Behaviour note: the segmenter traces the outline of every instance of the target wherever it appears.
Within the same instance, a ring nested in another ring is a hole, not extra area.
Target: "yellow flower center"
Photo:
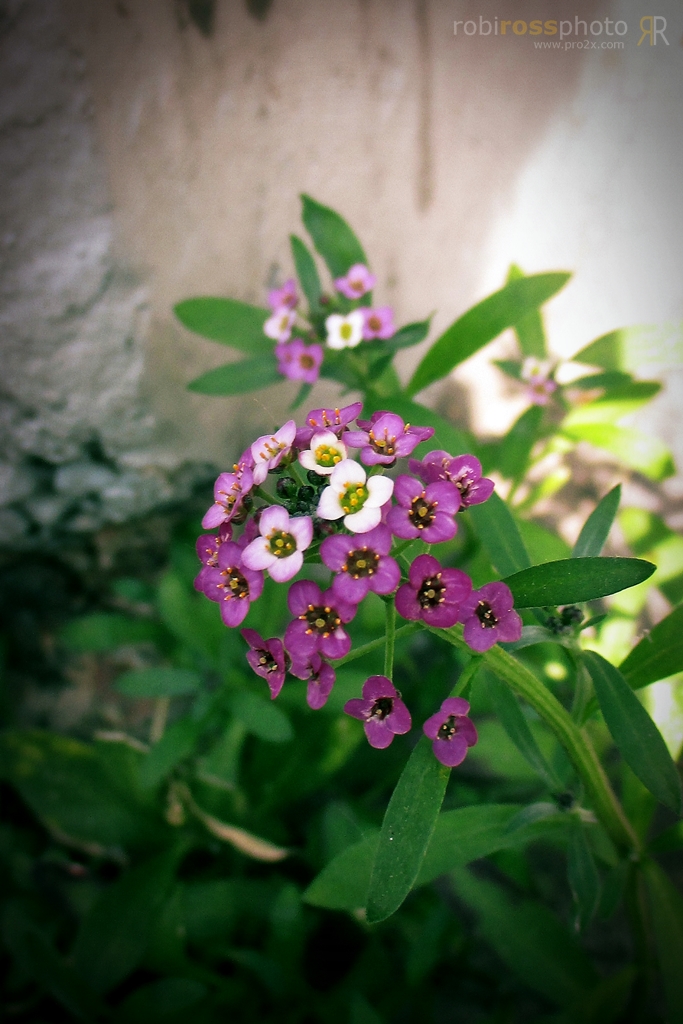
[[[369,492],[366,486],[358,484],[353,484],[347,488],[340,498],[341,506],[345,514],[352,514],[361,510],[369,496]]]

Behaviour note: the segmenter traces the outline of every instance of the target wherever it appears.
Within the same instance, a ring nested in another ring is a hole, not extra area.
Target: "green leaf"
[[[408,395],[412,396],[430,384],[444,377],[456,366],[463,362],[506,329],[517,324],[551,297],[565,284],[570,277],[569,273],[548,273],[530,276],[513,281],[466,312],[439,337],[418,366],[407,388]]]
[[[121,1005],[119,1012],[123,1021],[127,1024],[161,1024],[169,1019],[175,1024],[179,1015],[184,1014],[204,998],[208,991],[206,986],[200,982],[189,978],[174,977],[162,979],[139,987],[127,997]]]
[[[520,848],[537,839],[557,834],[568,827],[567,819],[558,813],[550,824],[536,821],[512,831],[508,828],[522,808],[517,804],[488,804],[459,808],[443,812],[439,816],[416,880],[413,887],[426,884],[450,871],[503,849]],[[370,877],[378,843],[378,834],[374,831],[362,840],[346,848],[332,860],[314,880],[304,894],[304,900],[311,904],[332,909],[353,910],[366,905]]]
[[[683,849],[683,821],[679,820],[661,833],[652,840],[648,847],[649,852],[656,854],[663,854],[677,851]]]
[[[532,405],[516,421],[500,445],[497,466],[504,477],[515,480],[522,477],[527,468],[532,450],[538,438],[544,414],[543,406]]]
[[[617,512],[621,496],[621,487],[619,483],[603,497],[586,521],[572,551],[572,557],[582,557],[599,556],[608,537],[613,522]]]
[[[139,773],[141,784],[148,789],[154,789],[179,762],[192,753],[201,731],[201,723],[189,717],[183,717],[172,723],[165,731],[162,737],[157,741],[141,763]]]
[[[661,386],[658,382],[642,381],[630,381],[611,388],[602,396],[594,401],[578,405],[570,411],[561,424],[561,429],[569,429],[575,426],[594,423],[613,424],[637,411],[661,390]]]
[[[669,369],[680,366],[683,362],[683,322],[658,325],[644,325],[616,330],[601,336],[573,356],[574,361],[602,367],[607,370],[623,371],[656,376]]]
[[[23,972],[33,978],[41,988],[47,992],[78,1019],[90,1022],[103,1016],[106,1010],[88,984],[60,956],[49,941],[24,914],[18,901],[7,904],[3,918],[3,937],[11,952]]]
[[[584,441],[606,451],[627,466],[655,481],[660,481],[674,475],[675,469],[672,457],[667,447],[657,438],[644,435],[640,432],[606,423],[591,422],[562,428],[562,432],[573,441]]]
[[[303,193],[302,198],[302,220],[314,243],[315,248],[327,264],[333,279],[344,276],[352,265],[359,263],[368,266],[367,258],[360,243],[347,223],[334,210],[317,202]]]
[[[256,358],[230,363],[209,371],[187,384],[188,390],[202,394],[214,396],[232,396],[267,387],[283,380],[271,347],[270,351]]]
[[[477,913],[479,931],[510,969],[535,991],[539,992],[555,1005],[564,1006],[575,1001],[598,981],[596,973],[586,955],[573,937],[547,908],[529,900],[514,902],[494,883],[477,878],[465,869],[458,869],[452,876],[457,894]]]
[[[155,922],[161,912],[174,875],[177,853],[174,849],[127,871],[106,889],[83,920],[74,948],[75,965],[78,972],[98,993],[106,993],[126,978],[140,963],[150,939]]]
[[[620,665],[620,671],[631,687],[635,690],[670,676],[683,670],[683,605],[679,605],[671,613],[648,632]]]
[[[553,606],[585,602],[616,593],[636,585],[649,578],[656,569],[652,564],[640,559],[616,557],[609,558],[595,557],[583,557],[558,560],[527,568],[505,577],[504,581],[512,591],[517,608]]]
[[[236,718],[254,735],[266,741],[278,743],[290,741],[295,736],[290,722],[287,716],[282,710],[260,695],[248,690],[240,690],[235,692],[231,700],[231,709]]]
[[[470,506],[468,511],[477,534],[497,571],[502,575],[508,576],[521,570],[527,570],[531,563],[514,518],[509,508],[495,491],[486,502]]]
[[[170,570],[163,576],[158,585],[157,602],[162,620],[172,635],[191,651],[196,652],[212,664],[217,660],[225,634],[225,630],[214,603],[206,601],[203,596],[190,591],[178,574]]]
[[[516,524],[532,563],[537,564],[569,557],[570,549],[564,540],[557,534],[536,522],[519,518],[515,515]]]
[[[399,395],[393,395],[389,398],[377,396],[371,392],[368,396],[364,408],[364,415],[386,409],[387,405],[407,423],[417,426],[432,426],[435,432],[432,438],[427,443],[430,449],[444,449],[454,456],[462,454],[477,454],[477,443],[473,436],[467,432],[455,426],[438,414],[417,402]]]
[[[542,778],[550,789],[560,790],[562,785],[542,754],[525,718],[517,698],[493,673],[483,670],[487,690],[493,706],[494,713],[500,721],[514,744],[526,760]]]
[[[522,355],[526,358],[530,356],[544,359],[547,355],[547,346],[542,316],[539,309],[534,309],[515,325],[515,331]],[[517,265],[512,264],[509,269],[507,282],[524,278],[525,274]]]
[[[427,737],[421,737],[407,762],[390,800],[383,822],[369,886],[367,904],[367,919],[370,924],[383,921],[396,911],[409,893],[417,877],[439,813],[451,771],[436,760]]]
[[[647,789],[661,802],[679,812],[683,806],[681,798],[681,785],[677,770],[659,730],[619,670],[595,652],[584,652],[584,659],[593,682],[597,699],[606,724],[625,761]]]
[[[493,365],[495,365],[504,373],[508,376],[518,381],[521,381],[522,364],[517,360],[493,360]]]
[[[583,827],[577,825],[572,831],[568,848],[568,878],[577,909],[577,925],[581,931],[592,922],[600,902],[601,892],[600,877]]]
[[[192,331],[208,339],[229,345],[250,354],[261,352],[267,354],[272,350],[273,342],[263,332],[264,324],[271,314],[269,310],[257,307],[236,300],[225,298],[199,297],[182,301],[174,307],[174,312],[183,325]]]
[[[420,322],[415,322],[405,325],[396,332],[386,343],[392,350],[414,346],[418,344],[426,338],[429,332],[431,324],[431,318]]]
[[[119,676],[116,682],[115,687],[119,693],[136,698],[155,698],[180,696],[195,692],[201,687],[201,678],[197,673],[190,670],[159,667],[128,671]]]
[[[73,619],[59,632],[59,641],[71,650],[82,652],[90,651],[95,652],[109,651],[120,647],[144,643],[155,643],[161,639],[162,633],[158,624],[145,619],[137,619],[121,614],[95,613]]]
[[[150,809],[142,806],[134,791],[117,786],[109,771],[105,751],[69,738],[35,730],[6,732],[0,736],[0,772],[3,778],[12,784],[46,827],[64,841],[69,840],[94,853],[135,848],[159,837],[160,821]],[[130,751],[136,762],[142,756]]]
[[[667,1019],[673,1024],[683,1020],[683,972],[680,967],[683,962],[683,898],[660,867],[654,861],[646,861],[643,866],[645,881],[652,918],[667,1011]]]
[[[318,310],[322,288],[314,258],[302,240],[298,236],[291,234],[290,239],[291,249],[298,279],[308,302],[310,310],[314,311]]]

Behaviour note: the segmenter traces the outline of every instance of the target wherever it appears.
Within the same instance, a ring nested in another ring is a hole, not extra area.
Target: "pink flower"
[[[412,621],[422,620],[429,626],[445,628],[455,625],[459,618],[461,607],[468,597],[472,588],[472,580],[463,571],[455,568],[443,568],[436,558],[430,555],[424,554],[415,558],[409,569],[409,581],[399,588],[395,598],[396,609],[402,617]]]
[[[265,322],[263,330],[266,336],[280,343],[287,342],[291,336],[292,329],[296,316],[295,311],[287,307],[281,307],[275,311],[271,317]]]
[[[376,278],[364,264],[355,264],[349,270],[346,275],[335,280],[335,286],[339,292],[349,299],[358,299],[368,292],[372,290],[376,282]]]
[[[268,303],[274,313],[286,309],[294,309],[298,303],[298,296],[296,284],[294,278],[290,278],[279,288],[269,290]]]
[[[202,590],[209,599],[219,603],[222,619],[226,626],[233,627],[240,625],[248,613],[250,603],[261,595],[264,581],[262,572],[254,571],[245,566],[242,561],[243,550],[233,541],[224,541],[218,550],[217,568],[207,567],[202,583]]]
[[[394,493],[398,503],[389,510],[386,521],[394,536],[406,539],[416,539],[420,537],[429,544],[450,540],[455,536],[457,529],[454,517],[460,506],[460,494],[452,484],[446,481],[439,481],[429,484],[425,487],[416,479],[408,475],[400,475],[396,478]]]
[[[269,470],[274,469],[278,466],[281,460],[291,449],[296,433],[296,425],[294,420],[289,420],[273,435],[264,435],[258,438],[251,446],[251,452],[254,460],[253,479],[254,484],[259,485],[265,480]]]
[[[309,444],[314,433],[325,430],[331,430],[337,437],[341,437],[348,425],[362,411],[362,402],[356,402],[342,408],[323,408],[311,410],[307,415],[305,425],[297,430],[295,444],[297,448],[304,448]]]
[[[317,652],[295,660],[292,664],[291,673],[299,679],[308,680],[307,691],[307,704],[314,710],[318,710],[324,706],[335,683],[336,675],[333,667],[322,659]]]
[[[423,733],[433,741],[433,751],[437,759],[443,764],[449,767],[454,767],[462,763],[467,753],[468,748],[476,744],[478,739],[476,728],[467,716],[471,706],[464,698],[452,697],[446,699],[442,704],[439,712],[427,719],[423,726]]]
[[[203,580],[207,568],[216,568],[218,564],[218,549],[223,542],[231,540],[233,531],[231,523],[223,522],[220,527],[218,535],[212,534],[201,534],[196,541],[196,552],[202,564],[202,568],[194,581],[194,586],[197,591],[203,591]]]
[[[522,620],[513,607],[513,596],[508,586],[499,581],[486,584],[477,591],[473,591],[461,605],[459,621],[464,623],[464,640],[476,652],[484,652],[490,649],[497,641],[510,642],[521,639]]]
[[[215,482],[214,489],[214,502],[202,519],[202,525],[204,529],[213,529],[231,520],[237,513],[245,496],[251,489],[254,483],[254,479],[251,469],[236,466],[234,473],[221,473]]]
[[[317,652],[329,659],[343,658],[351,649],[351,639],[342,624],[353,620],[357,609],[356,605],[339,599],[331,589],[322,592],[316,583],[300,579],[290,587],[287,599],[289,610],[295,617],[286,628],[284,642],[291,655],[293,663],[298,663]]]
[[[267,681],[272,699],[277,697],[284,683],[286,673],[290,660],[280,639],[276,638],[264,640],[256,630],[245,628],[240,631],[250,648],[246,656],[248,662],[255,673]]]
[[[481,503],[489,498],[494,489],[494,480],[482,476],[482,465],[475,456],[468,454],[454,457],[444,450],[435,450],[427,454],[422,461],[411,459],[408,464],[411,472],[415,473],[427,484],[441,480],[451,482],[460,492],[461,510],[475,504]]]
[[[521,372],[521,379],[527,382],[526,396],[534,404],[543,406],[548,404],[550,397],[557,388],[557,384],[552,378],[552,368],[550,362],[546,360],[540,360],[534,357],[529,357],[524,361]]]
[[[393,310],[390,306],[386,306],[373,309],[369,308],[363,308],[360,310],[364,315],[363,339],[368,340],[377,339],[386,340],[392,337],[395,332],[395,327],[393,319]]]
[[[275,354],[278,361],[278,371],[284,376],[292,380],[301,380],[309,384],[315,383],[318,379],[324,355],[322,346],[316,344],[308,346],[300,338],[296,338],[290,342],[279,344],[275,347]]]
[[[391,465],[395,462],[397,457],[402,457],[411,453],[419,443],[432,437],[434,433],[433,427],[418,427],[405,424],[402,418],[396,414],[384,411],[374,412],[370,421],[359,421],[360,430],[349,431],[345,440],[350,447],[361,448],[361,461],[368,465],[382,464]]]
[[[242,558],[243,564],[252,570],[267,570],[271,578],[278,582],[286,582],[299,572],[303,563],[303,553],[310,545],[313,533],[312,520],[309,516],[291,518],[287,510],[280,506],[270,506],[262,512],[259,523],[260,536],[253,540],[244,550]]]
[[[345,713],[362,721],[368,741],[374,748],[383,749],[390,745],[395,735],[409,732],[411,725],[411,717],[408,709],[390,680],[385,676],[377,675],[368,678],[362,688],[362,698],[357,698],[347,701],[344,707]]]

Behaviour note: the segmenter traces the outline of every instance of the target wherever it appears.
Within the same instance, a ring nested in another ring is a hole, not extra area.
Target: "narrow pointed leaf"
[[[230,346],[251,354],[271,351],[273,342],[263,332],[263,325],[271,314],[269,310],[228,298],[198,297],[179,302],[174,308],[174,312],[182,324],[190,330],[204,337]]]
[[[620,671],[634,690],[670,676],[683,670],[683,605],[679,605],[665,618],[646,634],[620,665]]]
[[[681,785],[678,772],[659,730],[619,670],[595,652],[584,652],[584,659],[593,682],[597,699],[606,724],[625,761],[647,789],[659,800],[676,811],[681,811]]]
[[[497,467],[505,478],[514,480],[522,476],[527,468],[532,450],[538,438],[544,412],[543,406],[532,405],[516,421],[500,445],[497,463]]]
[[[593,919],[600,903],[601,889],[599,874],[583,828],[578,826],[573,829],[568,848],[568,878],[577,908],[577,924],[582,931]]]
[[[277,362],[272,352],[272,343],[269,352],[255,359],[243,360],[228,364],[207,372],[190,382],[187,386],[189,390],[202,394],[216,396],[231,396],[265,388],[284,379],[277,369]]]
[[[595,556],[599,556],[605,543],[617,512],[621,496],[621,485],[617,485],[603,497],[586,521],[572,551],[572,558]]]
[[[487,501],[470,507],[468,511],[477,534],[488,554],[493,565],[501,575],[508,576],[531,566],[531,561],[513,516],[507,505],[495,491]]]
[[[551,297],[566,283],[570,276],[566,273],[547,273],[526,277],[513,281],[466,312],[439,337],[418,366],[407,388],[407,393],[412,396],[430,384],[444,377],[456,366],[463,362],[506,329],[517,324]]]
[[[141,785],[147,789],[154,789],[168,774],[175,766],[192,753],[201,731],[201,722],[186,716],[172,723],[166,730],[161,738],[157,741],[141,763],[139,773]]]
[[[517,697],[493,673],[486,671],[485,676],[487,690],[492,703],[494,712],[518,750],[550,788],[561,789],[561,784],[541,752],[521,709]]]
[[[344,276],[352,265],[359,263],[367,266],[368,262],[360,242],[344,219],[332,209],[317,202],[307,195],[302,195],[302,220],[318,252],[324,260],[333,278]]]
[[[683,363],[683,321],[657,325],[643,325],[616,330],[601,336],[576,354],[573,359],[578,362],[599,366],[607,370],[632,372],[641,375],[657,375]]]
[[[667,1020],[673,1023],[683,1021],[683,972],[680,967],[683,962],[683,900],[678,890],[659,866],[654,861],[649,861],[644,864],[644,875],[654,929],[659,965],[662,977],[667,1014]]]
[[[401,328],[385,343],[395,349],[410,347],[420,343],[427,337],[431,324],[431,318],[424,321],[414,322],[406,325]]]
[[[601,397],[594,401],[578,405],[569,412],[562,424],[562,429],[569,428],[583,424],[612,424],[637,411],[661,390],[661,386],[658,382],[648,381],[630,381],[611,388]]]
[[[277,743],[290,741],[295,735],[290,721],[285,712],[257,693],[246,690],[237,690],[233,695],[230,706],[235,717],[253,734],[264,740]]]
[[[376,923],[385,919],[395,912],[409,893],[417,877],[439,813],[450,773],[449,769],[435,759],[429,740],[422,736],[409,759],[391,798],[383,822],[368,890],[367,917],[369,923]]]
[[[641,473],[650,479],[660,481],[673,475],[675,468],[670,451],[658,438],[645,435],[637,431],[607,423],[590,422],[563,427],[562,432],[573,441],[584,441],[608,452],[627,466]]]
[[[522,355],[526,357],[532,356],[543,360],[547,354],[547,347],[542,315],[539,309],[534,309],[515,325],[515,331]],[[512,264],[509,269],[507,282],[524,278],[525,274],[518,265]]]
[[[292,234],[290,238],[291,249],[298,279],[311,310],[317,310],[322,289],[314,258],[302,240]]]
[[[511,588],[517,608],[554,606],[589,601],[619,592],[640,583],[651,576],[656,568],[650,563],[640,559],[616,557],[612,558],[586,557],[564,559],[545,563],[522,570],[506,577],[503,581]]]

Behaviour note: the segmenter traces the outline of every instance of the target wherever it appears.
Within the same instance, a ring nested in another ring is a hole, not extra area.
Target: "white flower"
[[[381,507],[392,497],[394,481],[384,476],[375,476],[368,479],[364,468],[358,463],[348,458],[336,465],[330,477],[330,485],[322,491],[316,513],[323,519],[334,520],[344,517],[344,524],[352,533],[367,533],[381,522]]]
[[[303,563],[303,553],[312,541],[312,519],[308,517],[290,518],[289,513],[280,506],[270,506],[263,511],[259,525],[260,535],[245,548],[242,557],[243,564],[248,568],[255,570],[267,570],[272,579],[278,582],[285,582],[293,577],[300,570]]]
[[[330,475],[336,466],[347,458],[347,446],[331,431],[322,431],[314,434],[311,440],[309,449],[301,452],[299,456],[299,461],[303,467],[321,476]]]
[[[365,320],[363,312],[359,309],[353,311],[346,316],[338,314],[333,314],[326,318],[325,324],[327,331],[327,347],[338,350],[356,347],[362,339]]]
[[[276,310],[272,316],[266,320],[263,330],[266,336],[280,343],[287,342],[291,336],[292,329],[296,316],[296,310],[283,306]]]
[[[521,371],[521,379],[527,382],[534,384],[548,380],[551,374],[552,368],[550,361],[546,360],[541,360],[533,356],[525,358]]]

